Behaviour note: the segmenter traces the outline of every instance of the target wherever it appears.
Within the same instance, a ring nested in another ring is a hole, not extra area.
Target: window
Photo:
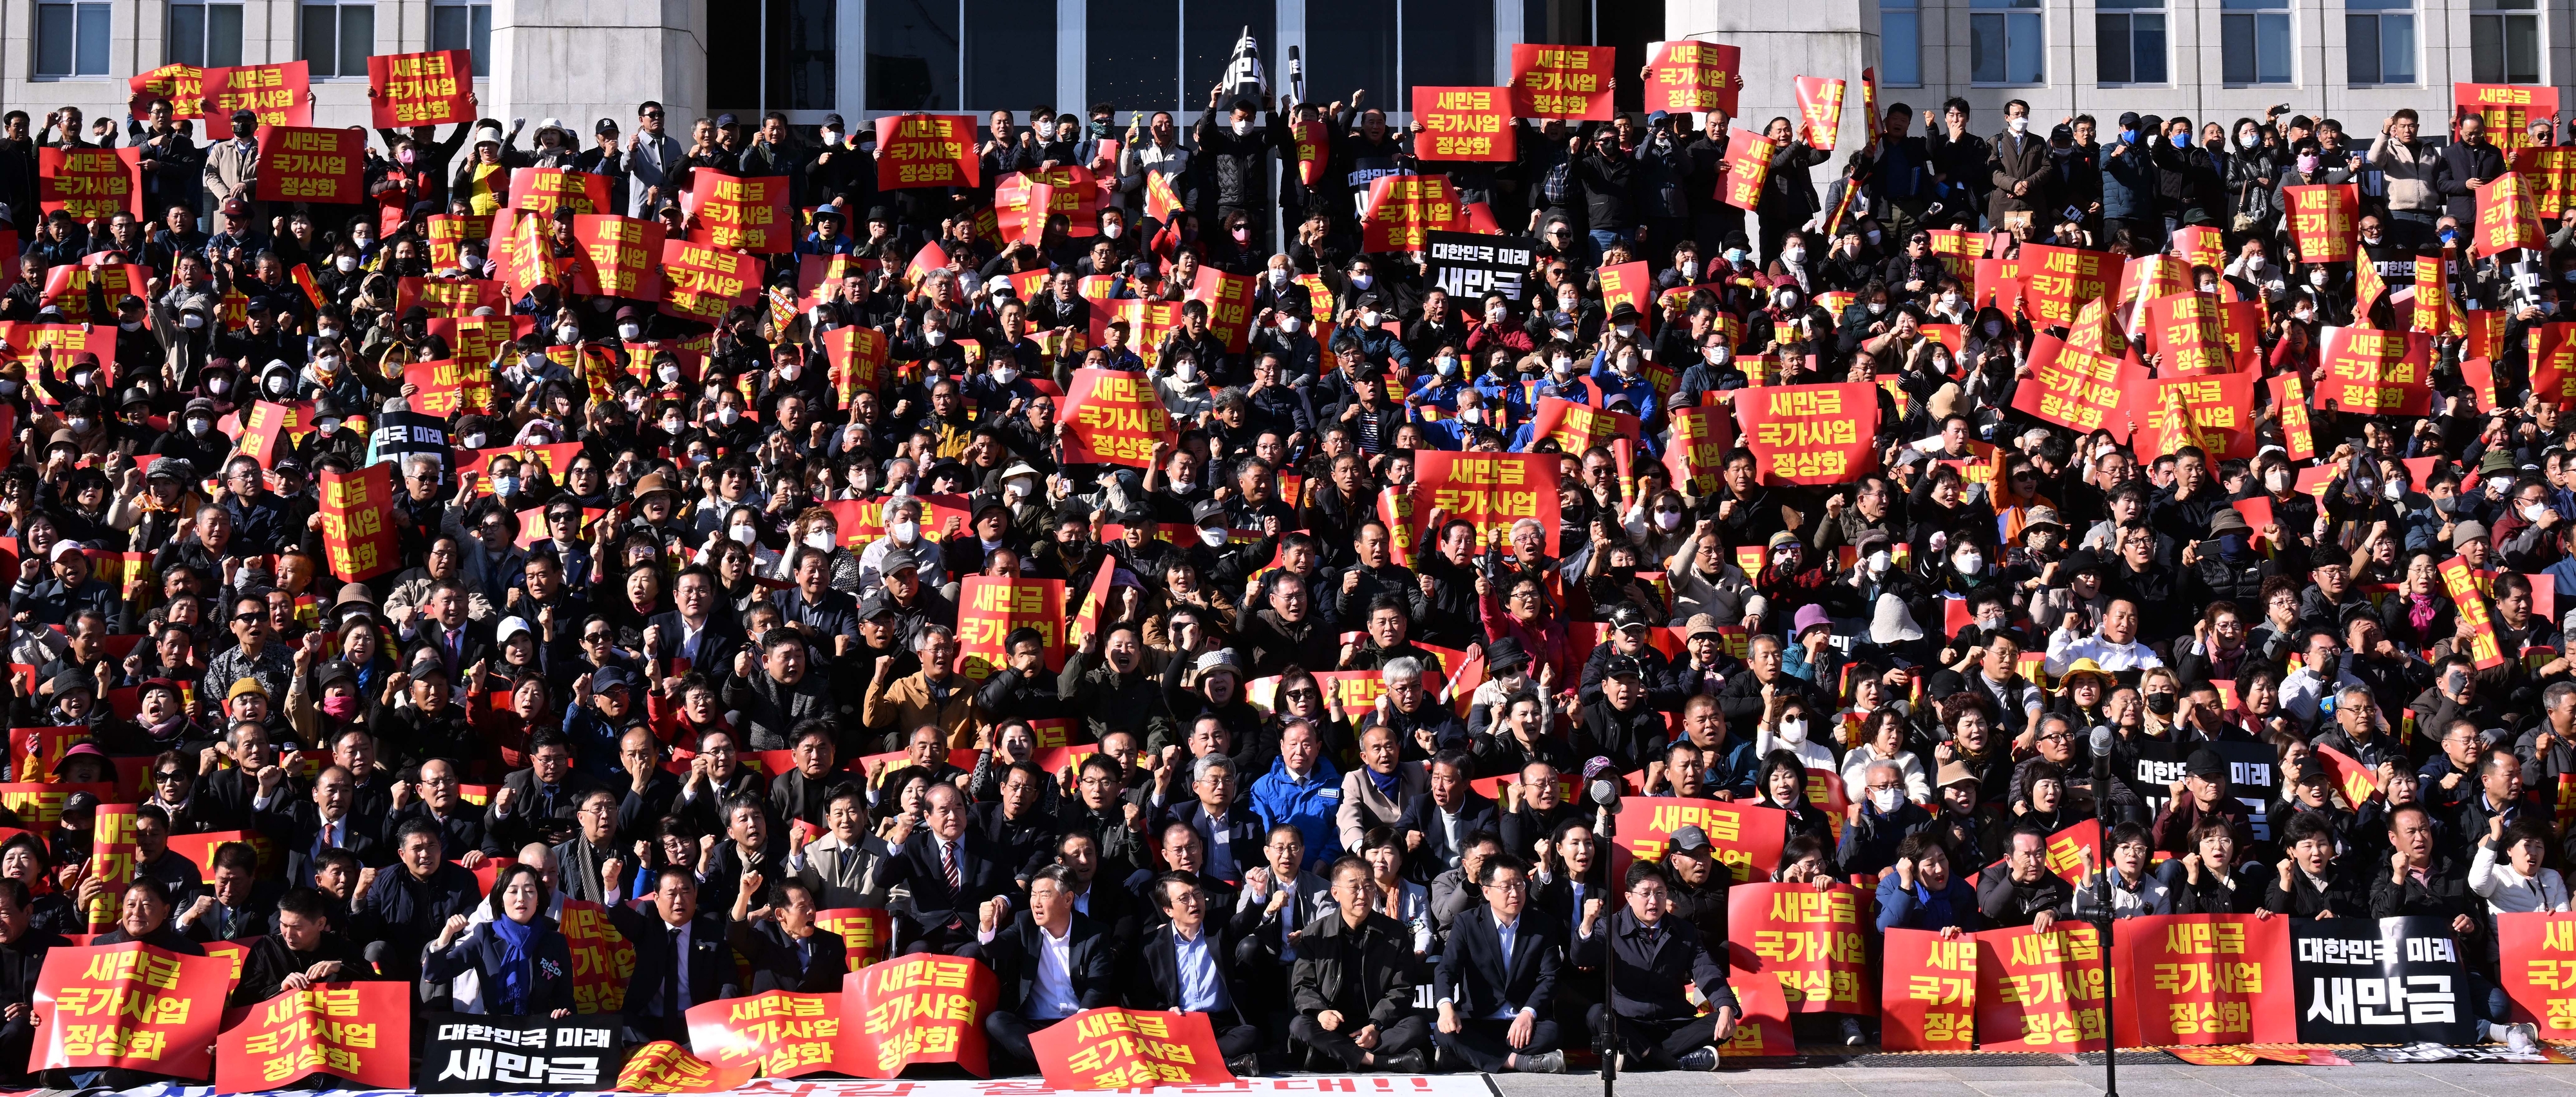
[[[110,74],[111,30],[110,4],[102,3],[38,3],[36,77],[106,76]]]
[[[1275,32],[1275,3],[1271,0],[1190,0],[1183,22],[1184,71],[1183,75],[1184,107],[1193,110],[1204,108],[1208,89],[1223,81],[1237,44],[1248,28],[1259,48],[1262,72],[1274,94],[1286,94],[1287,72],[1284,51]],[[1482,14],[1490,22],[1490,4]],[[1230,109],[1232,95],[1225,99],[1225,109]],[[1482,41],[1491,43],[1490,31]],[[1310,80],[1310,95],[1317,90]],[[1106,0],[1094,0],[1094,6]]]
[[[233,66],[241,64],[242,8],[240,4],[171,4],[170,9],[170,27],[166,63],[178,63],[201,67]]]
[[[2097,0],[2097,83],[2154,85],[2168,83],[2166,55],[2166,18],[2163,0]]]
[[[1403,39],[1401,83],[1408,90],[1402,104],[1383,104],[1394,110],[1411,111],[1409,88],[1420,86],[1491,86],[1508,80],[1508,72],[1499,78],[1494,74],[1495,48],[1491,5],[1460,4],[1435,0],[1402,0]]]
[[[1057,13],[1055,0],[965,0],[964,108],[980,112],[1008,108],[1018,115],[1041,103],[1054,106],[1061,112],[1079,112],[1087,105],[1057,103],[1055,33]],[[1167,87],[1177,78],[1178,69],[1167,65],[1161,72]],[[1167,23],[1159,31],[1167,46],[1176,37]]]
[[[2471,15],[2472,81],[2483,83],[2542,84],[2540,58],[2540,32],[2535,0],[2493,0],[2490,10],[2478,10]]]
[[[2417,82],[2415,59],[2415,20],[2412,0],[2347,0],[2346,30],[2349,83],[2356,85],[2411,85]]]
[[[2293,83],[2290,0],[2222,0],[2223,83],[2232,86]]]
[[[306,0],[301,7],[302,58],[307,61],[311,77],[367,77],[367,57],[374,52],[375,11],[371,4],[337,4]]]
[[[474,76],[488,77],[492,18],[490,3],[437,3],[432,9],[431,50],[467,49],[471,52]]]
[[[1179,0],[1120,0],[1086,5],[1087,38],[1086,91],[1091,102],[1107,102],[1122,114],[1113,126],[1123,137],[1127,111],[1154,111],[1178,111],[1183,105],[1179,92],[1179,39],[1174,30],[1180,15]],[[1204,105],[1204,89],[1197,105]]]
[[[959,110],[959,9],[954,0],[883,0],[863,5],[868,22],[867,103],[872,111]]]
[[[768,0],[765,9],[768,65],[763,110],[828,111],[836,109],[834,98],[836,73],[833,55],[836,5],[832,0]]]
[[[2045,82],[2043,17],[2040,12],[2040,0],[1971,0],[1970,51],[1971,82],[1983,85],[2037,85]]]
[[[1882,55],[1878,73],[1881,84],[1887,87],[1921,87],[1920,50],[1920,21],[1919,0],[1881,0],[1880,6]]]
[[[1367,95],[1360,105],[1398,113],[1410,109],[1409,97],[1399,82],[1397,20],[1388,17],[1386,0],[1306,0],[1307,22],[1310,31],[1305,59],[1309,95],[1321,104],[1347,99],[1353,90],[1365,90]],[[1329,28],[1329,35],[1314,31]]]

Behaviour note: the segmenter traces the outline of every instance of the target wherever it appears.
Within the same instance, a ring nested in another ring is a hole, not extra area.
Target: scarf
[[[500,970],[493,973],[498,983],[498,995],[487,994],[484,1005],[486,1014],[508,1016],[525,1015],[534,983],[533,965],[529,953],[535,930],[534,922],[520,923],[504,915],[491,921],[493,937],[501,946]]]
[[[1382,774],[1370,768],[1362,767],[1362,771],[1382,795],[1394,800],[1401,781],[1401,775],[1397,773]]]
[[[2413,630],[2420,634],[2429,629],[2438,607],[2429,594],[2409,594],[2406,609],[2408,621]]]
[[[1956,924],[1947,887],[1937,893],[1930,890],[1918,879],[1913,889],[1920,926],[1943,927]]]

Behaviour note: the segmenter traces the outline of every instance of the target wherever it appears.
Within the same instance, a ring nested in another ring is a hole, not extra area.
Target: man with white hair
[[[885,501],[882,522],[887,534],[869,544],[860,557],[860,589],[863,594],[882,586],[886,557],[894,549],[907,549],[923,574],[934,576],[945,575],[940,541],[931,539],[921,525],[923,505],[920,499],[908,493],[892,495]],[[942,536],[956,531],[939,531]]]
[[[1444,750],[1469,748],[1467,729],[1453,707],[1432,697],[1423,679],[1424,667],[1419,659],[1401,656],[1386,663],[1380,671],[1385,688],[1372,711],[1360,718],[1360,728],[1385,727],[1395,734],[1400,752],[1419,760]]]

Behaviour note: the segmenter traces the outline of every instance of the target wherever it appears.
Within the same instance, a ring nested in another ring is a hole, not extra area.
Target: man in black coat
[[[333,764],[317,776],[310,801],[276,805],[264,814],[263,830],[287,851],[287,880],[298,887],[311,885],[315,858],[323,849],[340,848],[355,854],[367,867],[384,867],[393,859],[381,843],[382,819],[362,818],[353,813],[355,782],[348,770]]]
[[[1632,864],[1625,880],[1625,905],[1609,915],[1606,926],[1596,922],[1579,927],[1574,956],[1577,967],[1597,967],[1604,962],[1604,941],[1609,943],[1611,1002],[1590,1007],[1586,1016],[1597,1037],[1604,1038],[1605,1007],[1618,1010],[1620,1051],[1647,1069],[1714,1070],[1719,1062],[1715,1046],[1730,1039],[1741,1009],[1727,981],[1727,966],[1714,958],[1696,928],[1684,920],[1664,916],[1670,888],[1658,867],[1643,861]],[[1713,1009],[1703,1017],[1683,993],[1685,983],[1695,984]]]
[[[1500,832],[1494,802],[1476,794],[1469,786],[1471,761],[1463,752],[1445,752],[1431,759],[1428,769],[1428,796],[1411,799],[1395,827],[1406,843],[1405,858],[1407,873],[1419,882],[1426,882],[1440,873],[1459,866],[1462,856],[1461,848],[1467,836],[1483,831]]]
[[[353,897],[357,914],[369,925],[371,939],[363,951],[388,976],[407,979],[416,975],[423,947],[440,933],[451,915],[469,915],[481,897],[481,888],[473,873],[444,859],[439,829],[426,819],[415,819],[398,828],[393,839],[396,867],[378,873],[364,893]]]
[[[1168,872],[1154,882],[1152,894],[1166,921],[1144,939],[1140,948],[1147,975],[1143,984],[1131,984],[1125,1000],[1129,1008],[1208,1014],[1221,1054],[1237,1077],[1258,1075],[1258,1063],[1253,1058],[1263,1043],[1261,1031],[1242,1007],[1244,990],[1234,981],[1234,943],[1220,922],[1210,921],[1210,903],[1193,877]]]
[[[1559,1073],[1565,1068],[1552,1007],[1562,945],[1544,919],[1522,917],[1528,906],[1528,872],[1525,863],[1505,854],[1484,861],[1480,882],[1486,902],[1482,910],[1469,910],[1454,922],[1436,970],[1434,984],[1438,1012],[1435,1039],[1439,1046],[1481,1072]]]
[[[498,850],[487,847],[482,810],[462,798],[458,766],[444,759],[432,759],[420,765],[417,781],[398,783],[391,798],[394,808],[385,820],[384,840],[390,845],[394,831],[411,818],[426,818],[436,825],[441,833],[443,851],[470,869]],[[638,732],[650,740],[650,731],[638,728]]]
[[[575,769],[573,744],[561,733],[550,728],[531,733],[527,741],[528,767],[509,773],[487,805],[484,822],[488,842],[507,852],[531,843],[556,844],[572,836],[578,829],[576,819],[579,805],[599,782]]]
[[[1162,817],[1163,823],[1185,825],[1195,832],[1206,855],[1202,871],[1214,878],[1232,884],[1240,882],[1246,872],[1260,863],[1267,832],[1257,813],[1238,796],[1241,786],[1236,765],[1222,755],[1203,756],[1190,765],[1192,800],[1168,807]]]
[[[1024,761],[1012,764],[1002,775],[998,802],[979,804],[973,808],[973,830],[1000,850],[1006,868],[1023,887],[1027,876],[1053,855],[1054,842],[1061,832],[1055,817],[1041,808],[1039,797],[1049,778],[1032,763]]]
[[[792,878],[780,882],[771,890],[778,897],[770,919],[752,927],[761,954],[752,958],[755,970],[750,993],[778,990],[806,993],[833,993],[840,990],[849,967],[846,940],[840,933],[821,928],[816,922],[819,901],[811,886]]]
[[[331,899],[309,888],[295,888],[277,900],[277,932],[258,937],[242,961],[242,975],[230,998],[236,1007],[262,1003],[286,990],[299,990],[318,983],[377,978],[357,947],[331,927]]]
[[[2072,889],[2068,882],[2048,869],[2046,858],[2047,835],[2028,826],[2013,831],[2007,839],[2005,863],[1982,872],[1976,884],[1980,913],[1989,928],[2029,926],[2044,933],[2052,927],[2058,912],[2072,900]]]
[[[720,915],[698,913],[696,874],[685,866],[665,866],[656,878],[653,901],[644,911],[622,905],[610,909],[612,922],[624,937],[635,944],[635,966],[629,980],[624,1014],[625,1038],[631,1044],[663,1039],[686,1041],[685,1010],[696,1005],[743,995],[729,943],[730,929]]]
[[[1051,865],[1035,874],[1030,882],[1027,911],[1010,919],[1008,899],[998,896],[978,904],[978,938],[1000,991],[997,1006],[985,1017],[984,1026],[995,1055],[993,1075],[1033,1073],[1037,1061],[1029,1039],[1031,1033],[1079,1012],[1112,1004],[1117,998],[1115,944],[1097,923],[1074,911],[1072,870]],[[1046,953],[1060,948],[1064,953],[1060,968],[1045,961]]]
[[[2433,188],[2445,201],[2445,214],[2466,227],[2476,222],[2476,187],[2492,181],[2505,173],[2506,163],[2502,153],[2486,139],[2482,117],[2473,114],[2463,116],[2459,123],[2459,139],[2444,146],[2433,167],[2430,181]]]
[[[1373,1068],[1388,1073],[1414,1073],[1423,1070],[1427,1027],[1411,1007],[1412,932],[1374,908],[1376,895],[1367,863],[1347,853],[1331,866],[1331,889],[1339,910],[1315,918],[1298,937],[1298,957],[1291,977],[1291,998],[1297,1014],[1288,1026],[1292,1040],[1353,1072]]]
[[[69,947],[73,942],[60,934],[36,929],[31,923],[30,910],[32,899],[23,882],[13,879],[0,880],[0,1007],[7,1010],[0,1018],[0,1080],[22,1085],[32,1080],[26,1068],[34,1037],[35,1024],[31,1010],[33,993],[48,950],[57,947]]]
[[[988,901],[1002,896],[1006,910],[1013,877],[1002,851],[968,830],[971,811],[962,791],[943,781],[922,793],[926,824],[907,838],[885,870],[887,886],[907,885],[913,898],[913,910],[903,914],[907,955],[928,952],[982,959],[980,936],[971,922]]]
[[[673,584],[673,611],[654,615],[648,619],[645,638],[646,656],[654,662],[651,668],[665,678],[680,678],[681,670],[672,660],[686,660],[689,668],[705,674],[710,680],[720,681],[732,665],[734,655],[748,641],[738,617],[716,612],[718,580],[711,570],[695,565],[680,572]]]

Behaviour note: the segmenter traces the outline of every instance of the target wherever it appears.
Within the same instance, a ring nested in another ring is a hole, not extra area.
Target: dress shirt
[[[1176,963],[1180,982],[1180,1008],[1186,1012],[1208,1013],[1226,1008],[1231,1004],[1210,949],[1205,925],[1196,935],[1184,934],[1175,926]]]

